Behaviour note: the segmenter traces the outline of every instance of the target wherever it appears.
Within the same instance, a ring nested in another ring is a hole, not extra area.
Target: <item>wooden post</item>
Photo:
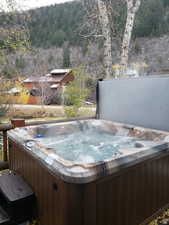
[[[10,120],[12,121],[11,122],[14,128],[19,127],[24,127],[25,125],[25,120],[21,118],[14,118]]]
[[[6,161],[8,160],[8,150],[7,137],[7,131],[5,131],[7,130],[3,131],[3,160]]]

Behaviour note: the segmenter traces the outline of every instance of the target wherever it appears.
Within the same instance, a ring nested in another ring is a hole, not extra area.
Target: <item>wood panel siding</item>
[[[9,139],[10,145],[9,151],[10,163],[10,168],[16,171],[24,177],[24,178],[31,186],[35,192],[37,198],[38,208],[38,216],[40,221],[40,225],[138,225],[161,208],[166,206],[169,202],[169,153],[161,153],[161,155],[152,159],[138,164],[129,168],[126,168],[117,173],[87,184],[68,184],[55,175],[38,160],[33,157],[30,153],[26,151],[19,145],[10,140]]]
[[[63,181],[55,176],[46,169],[39,161],[35,159],[28,153],[21,148],[16,144],[10,141],[10,149],[9,153],[10,159],[10,168],[22,175],[22,176],[32,188],[34,190],[37,200],[38,217],[41,225],[82,225],[81,204],[82,206],[82,186],[64,183]]]
[[[35,85],[31,82],[26,82],[28,83],[23,83],[25,88],[32,89],[34,86]]]
[[[62,85],[67,84],[75,79],[74,74],[73,76],[73,72],[70,73],[63,78],[61,82],[61,84],[64,84]]]

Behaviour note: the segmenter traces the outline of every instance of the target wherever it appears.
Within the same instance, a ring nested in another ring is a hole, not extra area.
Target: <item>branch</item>
[[[141,0],[134,0],[136,1],[132,0],[125,0],[127,4],[127,7],[128,11],[133,10],[133,11],[135,14],[138,10],[141,4]]]
[[[93,37],[97,38],[104,37],[104,35],[91,34],[85,35],[79,34],[81,37],[86,38]]]
[[[127,7],[128,11],[132,9],[133,8],[133,4],[134,4],[133,0],[125,0],[127,4]]]
[[[134,11],[137,12],[141,4],[141,0],[136,0],[135,4]]]

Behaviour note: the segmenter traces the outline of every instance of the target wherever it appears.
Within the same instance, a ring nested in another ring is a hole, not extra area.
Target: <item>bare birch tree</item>
[[[108,12],[107,1],[103,0],[83,0],[83,4],[85,9],[87,12],[88,16],[88,20],[85,25],[87,24],[87,25],[91,31],[89,34],[85,35],[80,35],[86,38],[94,37],[97,38],[103,38],[103,53],[104,57],[103,60],[106,78],[110,78],[112,74],[112,49],[111,30],[111,25]]]
[[[129,50],[130,44],[132,33],[132,32],[134,25],[135,18],[137,11],[138,11],[141,4],[141,0],[123,0],[126,2],[127,8],[127,17],[126,22],[125,29],[123,37],[121,52],[121,64],[120,62],[124,72],[127,69],[128,63]]]
[[[50,102],[54,94],[54,91],[50,88],[50,84],[46,82],[40,81],[39,80],[38,87],[39,94],[40,100],[40,104],[44,105],[46,104],[50,104]]]
[[[104,45],[103,49],[104,53],[104,59],[103,57],[104,62],[104,66],[105,70],[106,78],[110,78],[110,77],[112,73],[112,47],[111,32],[111,28],[108,13],[107,7],[105,1],[101,0],[97,0],[99,15],[99,19],[101,27],[102,33],[104,40]]]

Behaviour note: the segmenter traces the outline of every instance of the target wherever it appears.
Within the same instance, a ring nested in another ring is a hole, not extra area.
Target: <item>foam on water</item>
[[[112,158],[118,158],[122,154],[119,150],[122,148],[132,148],[135,146],[135,142],[139,139],[125,136],[115,136],[109,133],[90,130],[82,132],[81,131],[67,135],[60,135],[56,137],[45,137],[37,138],[37,141],[44,145],[44,147],[51,148],[55,151],[56,154],[65,159],[78,163],[90,163],[97,162]]]

